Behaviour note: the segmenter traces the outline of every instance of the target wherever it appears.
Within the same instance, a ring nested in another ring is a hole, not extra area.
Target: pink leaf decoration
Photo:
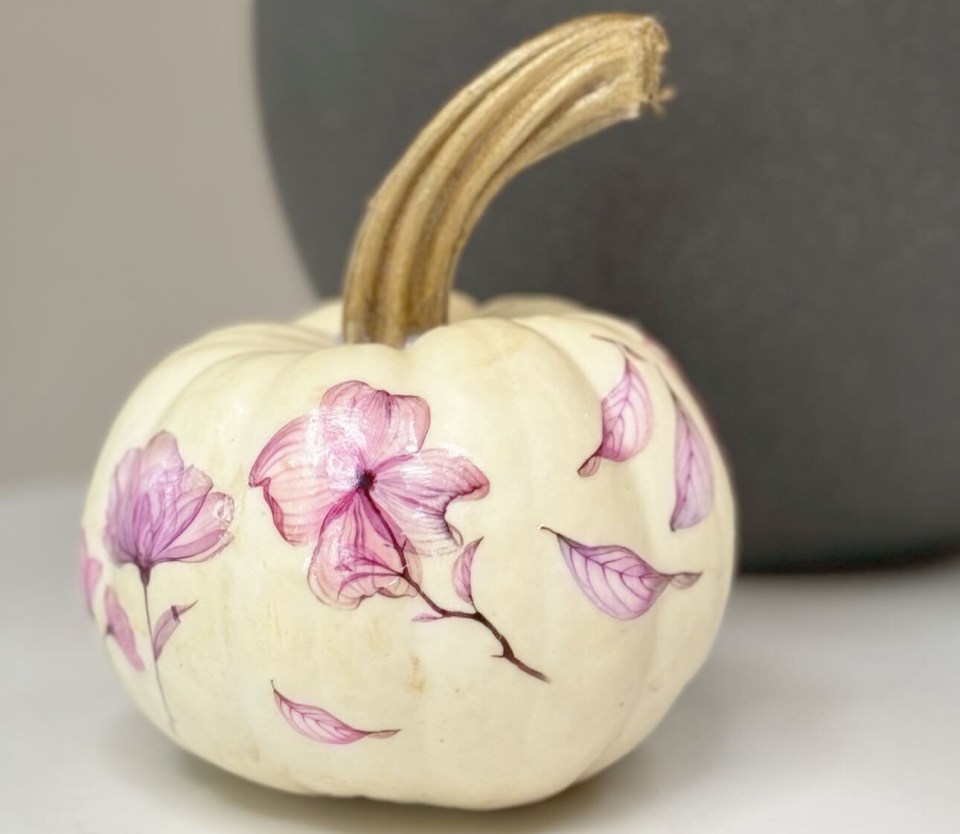
[[[104,591],[104,604],[107,624],[106,635],[115,639],[122,652],[135,670],[141,671],[145,668],[136,646],[136,638],[125,610],[120,603],[113,588],[109,586]]]
[[[93,615],[93,601],[96,589],[103,572],[103,566],[101,562],[90,555],[85,532],[81,531],[80,547],[81,561],[81,575],[85,600],[89,612]]]
[[[619,462],[626,461],[643,450],[649,441],[652,431],[652,407],[649,392],[642,377],[629,358],[624,358],[624,372],[619,381],[604,397],[601,404],[602,422],[602,434],[600,443],[595,452],[577,469],[580,477],[589,477],[597,472],[603,459]]]
[[[478,539],[466,546],[464,550],[457,558],[453,566],[453,579],[454,587],[459,597],[465,602],[473,605],[472,588],[472,564],[477,549],[482,539]]]
[[[159,658],[166,643],[180,625],[182,615],[197,605],[195,601],[187,605],[180,606],[174,605],[167,609],[161,616],[154,627],[152,638],[153,655],[155,659]]]
[[[702,435],[689,414],[675,397],[677,416],[675,448],[675,503],[670,522],[671,529],[676,530],[692,527],[699,523],[709,514],[714,502],[714,479],[709,452]]]
[[[346,724],[325,710],[312,706],[295,702],[285,697],[272,685],[276,704],[280,712],[288,724],[304,736],[321,743],[338,745],[349,744],[368,737],[375,738],[388,738],[397,734],[399,730],[366,731],[357,729]]]
[[[622,620],[635,619],[648,611],[667,587],[689,588],[700,578],[700,573],[660,573],[628,548],[613,545],[589,546],[547,529],[556,536],[565,562],[581,590],[594,605],[609,616]]]

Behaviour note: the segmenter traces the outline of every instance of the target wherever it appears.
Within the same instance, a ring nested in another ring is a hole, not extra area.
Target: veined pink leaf
[[[118,600],[115,590],[111,587],[107,586],[104,593],[104,605],[106,617],[106,636],[114,638],[125,656],[135,670],[142,671],[145,667],[137,649],[135,635],[126,612]]]
[[[602,425],[601,441],[592,455],[585,460],[578,470],[580,477],[589,477],[597,472],[603,459],[619,462],[628,460],[643,450],[649,441],[652,431],[652,407],[649,392],[643,378],[630,359],[625,357],[623,372],[619,381],[604,397],[601,403]]]
[[[660,573],[627,547],[613,545],[589,546],[571,539],[548,528],[544,528],[556,536],[565,562],[581,590],[594,605],[609,616],[624,620],[640,617],[650,609],[667,587],[690,588],[699,578],[701,573]]]
[[[85,532],[81,531],[80,549],[81,557],[81,575],[85,600],[89,612],[93,615],[93,601],[95,592],[103,571],[103,564],[98,560],[90,555]]]
[[[453,566],[453,579],[454,587],[459,597],[465,602],[473,605],[472,588],[472,564],[477,549],[482,539],[477,539],[466,546],[462,553],[456,559]]]
[[[704,438],[691,417],[675,397],[677,417],[675,448],[675,503],[670,522],[671,529],[676,530],[692,527],[701,522],[711,511],[714,501],[714,479],[710,457]]]
[[[191,609],[196,605],[196,601],[182,606],[173,605],[162,614],[155,625],[152,637],[153,654],[155,660],[159,658],[166,643],[180,625],[182,615]]]
[[[342,745],[352,743],[367,737],[378,738],[388,738],[396,735],[399,730],[366,731],[357,729],[348,725],[325,710],[317,707],[295,702],[285,697],[271,684],[278,709],[288,724],[304,736],[321,743]]]

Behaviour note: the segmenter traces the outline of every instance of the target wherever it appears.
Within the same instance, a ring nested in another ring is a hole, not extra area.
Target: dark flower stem
[[[153,624],[150,609],[148,589],[150,578],[150,569],[141,569],[140,574],[143,590],[143,594],[148,636],[150,644],[150,652],[153,662],[156,681],[162,704],[172,733],[176,734],[176,725],[169,708],[160,673],[158,661],[153,644]]]
[[[441,618],[455,618],[472,620],[484,626],[501,645],[501,654],[493,656],[505,659],[523,672],[541,681],[549,682],[549,678],[541,672],[529,666],[517,657],[508,641],[490,620],[474,606],[474,611],[458,611],[445,608],[434,601],[411,575],[403,547],[397,540],[391,527],[370,495],[370,490],[365,488],[361,491],[371,509],[388,532],[392,545],[399,557],[402,569],[398,574],[431,609]]]

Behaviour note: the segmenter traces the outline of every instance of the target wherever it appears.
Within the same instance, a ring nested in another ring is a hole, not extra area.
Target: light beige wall
[[[291,315],[312,303],[307,282],[285,227],[271,180],[255,97],[250,4],[239,0],[140,0],[0,0],[0,484],[45,478],[86,476],[111,418],[138,377],[169,350],[211,328],[237,320]]]

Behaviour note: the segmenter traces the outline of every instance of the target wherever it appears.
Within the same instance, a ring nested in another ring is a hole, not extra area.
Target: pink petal
[[[167,547],[154,558],[155,562],[177,561],[193,563],[205,561],[218,554],[232,541],[233,535],[227,531],[234,517],[234,503],[231,497],[223,493],[215,492],[206,495],[189,524]]]
[[[416,455],[394,461],[376,471],[376,482],[371,494],[375,502],[402,531],[418,553],[425,556],[443,554],[462,542],[459,532],[446,521],[445,514],[450,502],[459,499],[480,499],[489,491],[489,482],[482,472],[464,456],[444,449],[425,449]]]
[[[457,558],[453,566],[453,584],[458,596],[465,602],[473,604],[472,589],[472,563],[478,547],[482,539],[477,539],[466,546],[464,550]]]
[[[156,496],[151,502],[151,493],[159,495],[173,491],[182,478],[184,467],[175,439],[169,432],[161,431],[143,448],[131,448],[124,455],[114,470],[108,502],[106,536],[108,547],[126,555],[140,552],[144,529],[152,520],[151,516],[156,502]]]
[[[602,459],[620,462],[628,460],[643,450],[649,441],[652,431],[652,407],[649,393],[644,380],[628,357],[624,362],[624,371],[619,381],[604,397],[601,404],[602,424],[601,441],[594,453],[579,467],[578,472],[582,477],[591,476],[598,471]]]
[[[135,636],[126,612],[120,603],[113,588],[109,586],[104,591],[104,604],[107,624],[106,635],[114,638],[125,656],[135,670],[140,671],[144,670],[144,664],[137,649]]]
[[[167,609],[158,620],[154,627],[152,638],[153,655],[155,660],[159,658],[166,643],[180,625],[182,615],[194,607],[196,601],[183,606],[174,605]]]
[[[430,412],[427,403],[421,397],[391,394],[384,390],[377,390],[360,381],[348,381],[333,387],[325,393],[320,408],[329,411],[331,423],[336,426],[343,437],[357,444],[362,450],[365,468],[373,469],[379,464],[392,458],[412,454],[421,448],[430,424]]]
[[[93,614],[93,601],[95,592],[103,571],[103,566],[101,562],[90,555],[85,532],[81,531],[80,545],[81,561],[81,574],[85,600],[89,612]]]
[[[276,704],[281,714],[290,726],[303,735],[318,742],[338,745],[349,744],[368,737],[375,738],[388,738],[397,734],[399,730],[366,731],[357,729],[345,723],[327,711],[317,707],[295,702],[282,695],[274,685],[273,690]]]
[[[692,527],[699,523],[709,514],[714,502],[714,481],[709,452],[702,435],[690,416],[676,398],[677,420],[675,450],[675,504],[670,521],[671,529],[676,530]]]
[[[628,548],[613,545],[588,546],[550,530],[557,538],[563,558],[582,592],[600,610],[612,617],[624,620],[637,618],[648,611],[667,587],[688,588],[699,579],[700,573],[684,573],[670,574],[660,573]]]
[[[353,493],[325,525],[308,568],[308,582],[315,595],[323,602],[334,607],[348,609],[356,608],[364,599],[378,594],[392,597],[416,594],[403,575],[405,565],[415,583],[420,580],[420,563],[416,554],[404,552],[402,542],[394,541],[368,498],[360,493]]]
[[[362,438],[344,431],[344,427],[336,423],[336,414],[322,405],[285,425],[269,440],[254,463],[249,478],[250,487],[263,487],[264,498],[271,510],[275,526],[285,540],[292,544],[300,545],[315,541],[329,511],[345,494],[352,491],[363,468]]]
[[[163,472],[168,476],[166,480],[156,479],[153,483],[143,482],[144,493],[149,495],[154,503],[151,513],[151,522],[146,531],[149,538],[149,544],[144,543],[143,548],[153,553],[162,552],[178,539],[196,518],[213,486],[211,478],[205,473],[195,467],[184,468],[178,454],[177,459],[179,466],[171,466]]]

